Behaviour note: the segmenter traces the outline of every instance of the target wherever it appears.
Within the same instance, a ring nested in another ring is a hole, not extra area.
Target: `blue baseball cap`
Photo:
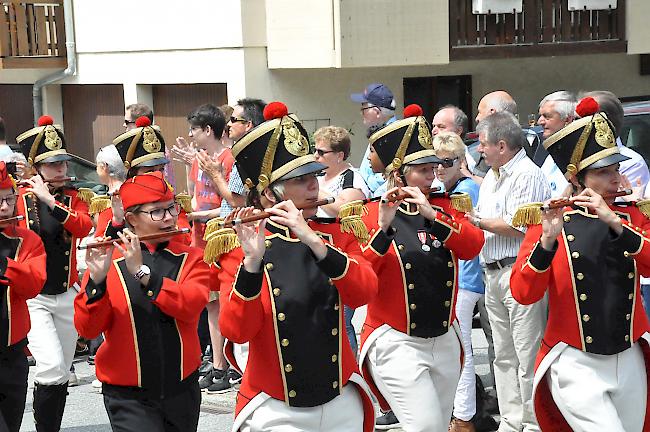
[[[380,107],[395,110],[396,106],[393,94],[389,88],[383,84],[379,83],[373,83],[368,85],[362,93],[354,93],[350,95],[351,101],[358,103],[368,103]]]

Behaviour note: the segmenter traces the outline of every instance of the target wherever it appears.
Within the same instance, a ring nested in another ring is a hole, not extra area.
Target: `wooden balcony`
[[[625,33],[625,0],[618,0],[618,9],[569,11],[567,0],[523,0],[521,13],[484,14],[478,15],[472,14],[472,0],[449,0],[450,50],[450,60],[484,59],[518,57],[531,57],[596,53],[626,52],[627,44]]]
[[[0,69],[49,68],[67,68],[63,6],[61,0],[41,0],[37,1],[3,0],[0,9]]]

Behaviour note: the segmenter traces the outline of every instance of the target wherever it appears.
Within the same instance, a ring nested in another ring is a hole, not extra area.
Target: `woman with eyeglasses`
[[[443,194],[431,196],[426,195],[434,179],[434,166],[439,160],[434,154],[430,129],[418,106],[408,106],[404,114],[405,118],[385,126],[370,136],[370,163],[374,171],[384,173],[388,183],[388,190],[379,202],[368,203],[368,212],[363,219],[370,232],[370,240],[362,249],[375,270],[379,281],[379,295],[370,302],[361,336],[362,342],[360,361],[365,378],[374,383],[375,394],[383,411],[392,408],[403,429],[410,432],[447,432],[452,411],[453,398],[461,371],[462,348],[460,331],[455,314],[456,293],[458,288],[458,259],[471,259],[478,255],[484,242],[482,231],[472,225],[456,207],[460,208],[455,201]],[[388,198],[395,194],[406,194],[407,198],[391,203]]]
[[[80,293],[75,300],[75,324],[80,334],[89,339],[103,333],[106,339],[96,354],[96,375],[103,384],[104,404],[113,430],[141,432],[196,431],[200,405],[200,392],[198,384],[198,368],[202,359],[197,329],[200,313],[207,303],[211,274],[208,265],[203,262],[202,251],[184,244],[175,236],[140,242],[140,236],[170,232],[176,227],[179,210],[172,191],[160,172],[134,176],[120,187],[120,196],[125,209],[125,219],[128,225],[110,247],[88,248],[86,258],[88,267]]]
[[[457,432],[475,430],[471,420],[476,413],[476,384],[471,337],[473,315],[476,304],[484,294],[485,290],[482,271],[478,256],[470,260],[459,260],[459,282],[455,312],[460,325],[465,355],[463,368],[456,392],[453,416],[450,431]],[[437,159],[434,163],[436,177],[444,184],[445,189],[448,193],[461,192],[468,194],[475,206],[478,199],[479,185],[472,179],[464,176],[461,170],[465,157],[465,145],[462,140],[457,134],[450,132],[442,132],[434,137],[433,146]]]
[[[19,432],[23,416],[28,385],[28,364],[25,352],[27,344],[27,335],[30,328],[30,319],[26,301],[39,294],[46,280],[46,255],[43,243],[37,234],[30,230],[18,226],[6,220],[15,216],[17,197],[17,188],[13,179],[8,173],[4,162],[0,162],[0,431]]]

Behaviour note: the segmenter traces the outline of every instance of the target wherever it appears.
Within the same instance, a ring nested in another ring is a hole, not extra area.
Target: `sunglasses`
[[[124,119],[124,126],[127,126],[131,124],[135,124],[136,122],[136,121]]]
[[[434,166],[442,165],[445,168],[449,168],[453,166],[454,164],[458,159],[459,158],[443,158],[445,159],[441,159],[438,161],[434,162]]]
[[[314,152],[316,154],[321,157],[322,157],[326,154],[331,153],[336,151],[332,150],[329,150],[315,149]]]
[[[250,120],[244,119],[246,118],[231,116],[230,119],[230,123],[235,123],[239,122],[246,123]]]

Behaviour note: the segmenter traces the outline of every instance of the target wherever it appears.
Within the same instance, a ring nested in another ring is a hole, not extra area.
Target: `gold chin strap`
[[[387,176],[391,172],[398,169],[402,166],[407,148],[413,134],[415,127],[417,123],[417,117],[408,127],[406,132],[404,135],[396,152],[395,157],[386,169]]]
[[[280,135],[282,131],[282,121],[285,119],[281,119],[273,132],[267,147],[262,163],[259,177],[258,178],[257,190],[261,194],[265,188],[269,185],[273,167],[273,163],[279,140]]]
[[[29,156],[27,160],[30,165],[34,165],[36,163],[34,162],[38,148],[38,147],[45,133],[46,126],[44,127],[43,127],[34,140],[30,149]]]
[[[140,128],[140,129],[136,134],[130,143],[129,148],[127,152],[126,159],[124,162],[125,167],[127,170],[131,168],[131,161],[133,160],[138,143],[142,135],[144,128]]]
[[[577,174],[579,165],[583,155],[585,147],[592,129],[592,121],[586,125],[582,132],[574,149],[571,157],[570,162],[567,166],[567,170],[565,174],[565,178],[569,179],[573,175]]]

